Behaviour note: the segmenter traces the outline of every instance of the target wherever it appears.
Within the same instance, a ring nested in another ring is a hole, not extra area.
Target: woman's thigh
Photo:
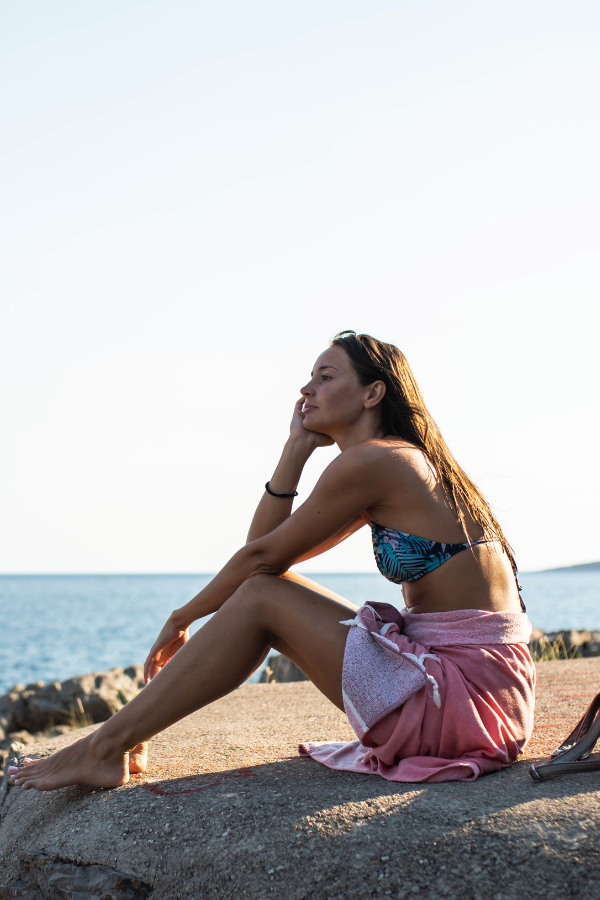
[[[345,648],[349,627],[339,623],[352,618],[357,607],[332,592],[294,573],[287,573],[284,577],[264,575],[249,579],[240,589],[241,601],[252,599],[251,607],[259,618],[262,628],[268,633],[270,645],[293,661],[332,702],[343,710],[342,687],[342,673]]]
[[[337,593],[298,573],[287,570],[281,577],[315,591],[320,594],[338,602],[354,610],[359,609],[355,605]]]

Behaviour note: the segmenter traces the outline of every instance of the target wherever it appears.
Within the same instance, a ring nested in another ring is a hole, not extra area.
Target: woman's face
[[[304,426],[310,431],[334,435],[337,430],[353,425],[365,411],[365,401],[369,394],[370,388],[361,384],[346,352],[340,346],[332,346],[320,355],[316,362],[309,382],[300,390],[304,400]]]

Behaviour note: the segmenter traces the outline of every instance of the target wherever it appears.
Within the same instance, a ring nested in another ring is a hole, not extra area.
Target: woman
[[[75,783],[106,787],[127,783],[131,772],[145,771],[147,740],[178,720],[232,691],[250,677],[272,646],[293,660],[331,701],[346,712],[360,739],[348,744],[308,744],[300,748],[330,766],[379,774],[391,779],[413,781],[471,778],[512,763],[529,738],[532,725],[534,669],[526,644],[531,630],[519,594],[510,547],[484,498],[454,460],[426,408],[406,359],[396,347],[353,332],[342,332],[319,358],[295,408],[289,440],[255,513],[246,543],[196,597],[169,616],[145,663],[146,689],[92,734],[53,756],[10,769],[13,784],[46,791]],[[370,604],[358,611],[346,600],[287,568],[334,547],[366,524],[371,525],[377,564],[384,575],[401,585],[406,608],[402,614],[388,604]],[[341,452],[326,469],[309,498],[292,514],[292,503],[304,465],[314,449],[336,442]],[[188,631],[193,620],[215,613],[190,640]]]

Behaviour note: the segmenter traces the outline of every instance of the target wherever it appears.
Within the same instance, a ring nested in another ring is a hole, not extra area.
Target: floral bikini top
[[[385,578],[397,584],[417,580],[440,566],[449,559],[467,548],[489,542],[485,540],[457,543],[443,543],[430,540],[382,526],[371,520],[372,538],[376,562],[379,570]],[[521,596],[516,565],[511,556],[511,562],[515,576],[522,610],[527,610]]]

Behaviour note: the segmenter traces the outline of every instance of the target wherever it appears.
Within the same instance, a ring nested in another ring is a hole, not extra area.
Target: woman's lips
[[[305,413],[312,410],[317,409],[317,407],[315,406],[310,406],[305,405],[303,408],[303,412]]]

